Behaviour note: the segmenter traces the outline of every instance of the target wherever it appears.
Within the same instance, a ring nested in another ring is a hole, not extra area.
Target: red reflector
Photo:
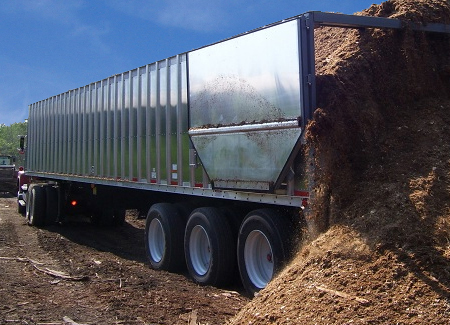
[[[300,196],[309,197],[309,192],[307,191],[294,190],[294,196]]]
[[[24,169],[23,165],[22,167],[21,165],[19,168],[19,171],[23,171]]]
[[[77,204],[77,202],[78,201],[75,200],[71,201],[71,205],[74,206],[78,205]]]
[[[306,208],[308,205],[308,201],[305,197],[303,200],[302,198],[302,206]]]

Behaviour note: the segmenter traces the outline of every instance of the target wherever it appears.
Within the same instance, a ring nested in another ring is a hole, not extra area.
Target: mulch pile
[[[450,35],[416,32],[411,30],[349,29],[323,27],[316,29],[316,64],[318,108],[308,126],[306,136],[308,147],[315,149],[315,188],[311,214],[308,219],[309,232],[292,263],[230,322],[239,324],[450,324]],[[423,24],[435,22],[450,24],[450,2],[442,0],[392,0],[373,6],[357,14],[401,19]]]

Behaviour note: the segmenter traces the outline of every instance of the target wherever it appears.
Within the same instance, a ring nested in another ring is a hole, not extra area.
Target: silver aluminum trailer
[[[315,108],[314,27],[322,25],[355,28],[403,28],[405,23],[391,19],[310,12],[216,43],[101,80],[30,105],[26,154],[27,170],[20,180],[19,211],[26,207],[27,223],[37,226],[64,219],[69,214],[86,214],[99,224],[120,224],[124,222],[125,209],[136,208],[146,215],[146,248],[151,266],[156,269],[176,270],[186,265],[192,278],[200,284],[222,285],[232,280],[237,265],[244,286],[249,293],[254,293],[264,287],[289,257],[296,227],[302,220],[312,184],[307,182],[303,145],[303,131]],[[434,32],[449,32],[448,26],[430,24],[411,28]]]
[[[293,195],[305,189],[300,177],[285,184],[292,163],[286,164],[296,154],[302,128],[299,122],[301,115],[297,21],[292,21],[138,68],[47,99],[30,105],[27,165],[27,175],[89,183],[213,197],[217,197],[293,206],[300,206],[305,195]]]

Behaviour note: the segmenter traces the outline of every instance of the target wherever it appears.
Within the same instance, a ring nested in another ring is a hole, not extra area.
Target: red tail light
[[[304,198],[302,200],[302,206],[306,208],[308,205],[308,199]]]

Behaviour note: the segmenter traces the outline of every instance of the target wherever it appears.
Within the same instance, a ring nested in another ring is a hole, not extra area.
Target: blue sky
[[[16,122],[23,122],[27,117],[29,104],[137,67],[181,53],[287,18],[309,11],[325,11],[351,14],[362,10],[377,2],[362,0],[262,0],[258,1],[252,0],[167,0],[163,1],[147,0],[0,0],[0,124],[9,125]]]

